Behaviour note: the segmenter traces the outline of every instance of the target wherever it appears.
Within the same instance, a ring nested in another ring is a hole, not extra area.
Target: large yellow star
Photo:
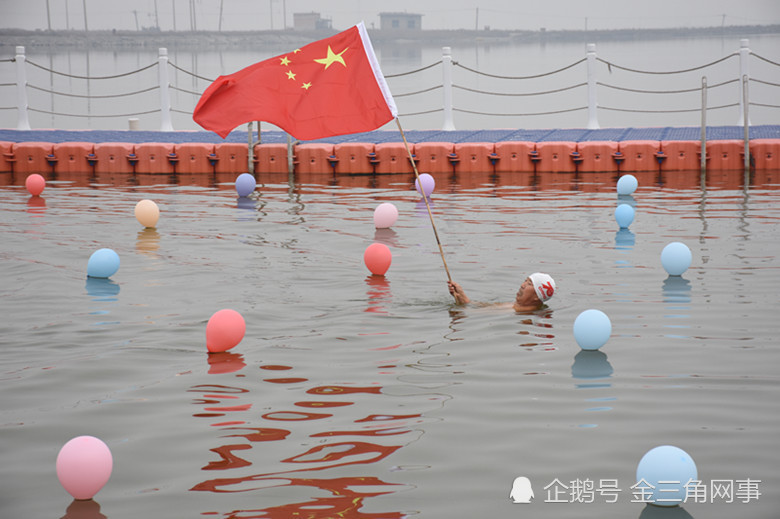
[[[324,64],[326,69],[332,64],[336,62],[340,63],[346,67],[346,63],[342,57],[342,54],[349,48],[346,48],[336,55],[332,50],[329,45],[327,51],[327,57],[313,60],[318,63]]]

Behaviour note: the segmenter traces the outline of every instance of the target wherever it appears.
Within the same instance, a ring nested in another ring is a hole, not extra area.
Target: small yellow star
[[[307,90],[313,85],[309,82],[305,83],[303,83],[302,87],[303,89]]]
[[[346,67],[346,63],[342,57],[342,54],[349,48],[346,48],[336,55],[332,50],[329,45],[327,51],[327,57],[313,60],[318,63],[324,64],[326,69],[335,62],[339,62]]]
[[[292,80],[294,80],[296,75],[295,73],[294,73],[290,70],[289,69],[286,73],[287,77]]]
[[[279,59],[281,60],[280,64],[284,66],[287,66],[290,62],[290,60],[285,56]]]

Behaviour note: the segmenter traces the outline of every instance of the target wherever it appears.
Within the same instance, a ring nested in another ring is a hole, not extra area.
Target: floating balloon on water
[[[102,278],[108,278],[118,271],[120,264],[120,259],[117,253],[113,250],[109,248],[103,248],[94,252],[89,258],[87,268],[87,275],[91,277]]]
[[[422,194],[426,197],[430,197],[435,187],[435,179],[431,175],[427,173],[419,174],[419,179],[415,179],[415,188],[418,193]]]
[[[378,229],[390,228],[397,220],[398,216],[398,211],[395,205],[388,202],[379,204],[375,209],[373,216],[375,227]]]
[[[154,228],[158,221],[160,213],[159,209],[156,203],[151,200],[145,199],[138,202],[135,207],[134,212],[136,218],[141,225],[148,228]]]
[[[375,275],[384,275],[390,267],[392,260],[392,254],[390,250],[386,245],[379,243],[373,243],[367,247],[364,253],[364,262],[367,268]]]
[[[603,312],[596,309],[590,309],[582,312],[575,320],[573,327],[573,333],[576,341],[583,350],[597,350],[607,342],[611,334],[612,328],[610,318]]]
[[[236,190],[239,197],[245,197],[250,195],[255,190],[256,186],[256,180],[254,176],[248,173],[243,173],[238,176],[236,180],[235,185]]]
[[[623,195],[627,195],[631,194],[638,188],[638,183],[637,178],[630,174],[622,175],[618,180],[617,185],[617,190],[618,194]]]
[[[696,464],[688,453],[677,447],[669,445],[662,445],[652,449],[643,456],[638,464],[636,474],[637,484],[647,483],[643,488],[649,502],[659,506],[674,506],[683,503],[686,497],[686,486],[689,482],[698,480],[698,474]]]
[[[684,244],[680,242],[671,242],[664,247],[661,254],[661,260],[663,267],[669,275],[676,276],[682,275],[690,266],[692,259],[692,254],[689,248]]]
[[[633,222],[635,214],[635,210],[628,204],[619,204],[615,210],[614,214],[616,221],[621,229],[628,228],[631,223]]]
[[[110,450],[102,440],[92,436],[79,436],[68,441],[61,449],[56,460],[56,471],[59,481],[68,493],[78,500],[92,499],[103,487],[111,476],[113,461]]]
[[[39,174],[31,174],[26,178],[25,182],[25,186],[28,191],[31,195],[36,196],[40,195],[43,191],[45,187],[45,180],[43,176]]]
[[[209,320],[206,327],[206,341],[208,351],[213,353],[226,351],[234,347],[239,344],[245,335],[246,327],[245,320],[239,312],[231,309],[222,309],[213,314]]]

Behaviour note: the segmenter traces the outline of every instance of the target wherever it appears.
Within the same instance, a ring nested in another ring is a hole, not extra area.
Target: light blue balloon
[[[253,175],[247,173],[243,173],[237,177],[235,184],[236,190],[239,197],[245,197],[250,195],[255,190],[256,186],[256,180]]]
[[[608,316],[602,311],[595,309],[588,309],[579,314],[574,323],[573,328],[574,337],[579,346],[584,350],[597,350],[607,342],[611,334],[612,328],[611,322]]]
[[[617,183],[617,191],[619,195],[627,195],[632,194],[636,190],[638,186],[638,181],[633,175],[627,174],[620,177]]]
[[[697,467],[690,455],[680,448],[669,445],[662,445],[652,449],[644,455],[637,466],[636,477],[638,486],[637,491],[642,487],[648,501],[658,506],[673,506],[682,504],[686,497],[686,485],[690,481],[696,481],[698,477]]]
[[[87,274],[89,277],[102,278],[108,278],[118,271],[120,264],[120,259],[118,255],[114,250],[107,248],[103,248],[94,252],[89,258],[87,268]]]
[[[619,204],[615,210],[614,216],[618,224],[621,229],[626,229],[633,222],[635,214],[635,210],[628,204]]]
[[[684,244],[680,242],[671,242],[664,247],[661,254],[661,259],[662,265],[669,275],[673,276],[677,276],[681,275],[690,267],[692,259],[692,254],[689,248]]]

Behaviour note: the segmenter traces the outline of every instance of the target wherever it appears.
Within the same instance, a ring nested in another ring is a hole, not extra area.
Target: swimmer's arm
[[[462,305],[463,304],[468,304],[470,301],[469,297],[466,295],[461,286],[457,283],[453,281],[448,281],[448,288],[450,293],[455,300],[456,304]]]

